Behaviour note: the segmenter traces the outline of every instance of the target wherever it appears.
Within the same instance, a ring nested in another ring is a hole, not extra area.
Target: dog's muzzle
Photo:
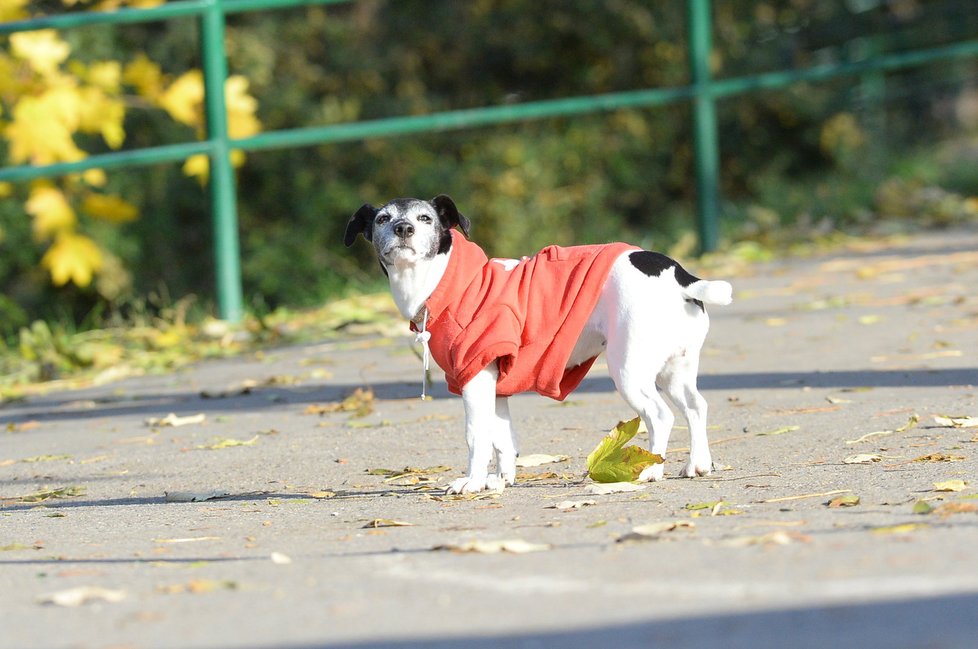
[[[402,240],[409,238],[415,233],[415,227],[410,223],[405,221],[401,221],[394,224],[392,229],[395,235]]]

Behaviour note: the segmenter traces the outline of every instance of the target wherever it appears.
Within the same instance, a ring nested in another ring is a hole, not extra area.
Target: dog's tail
[[[732,285],[728,282],[720,280],[709,281],[699,279],[682,289],[683,296],[687,299],[696,300],[700,301],[706,304],[719,305],[729,305],[732,301]]]

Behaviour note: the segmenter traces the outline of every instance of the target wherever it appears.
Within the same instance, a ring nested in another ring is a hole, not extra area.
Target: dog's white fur
[[[571,368],[605,351],[610,375],[620,395],[642,418],[650,433],[650,452],[664,456],[675,417],[659,390],[683,413],[691,433],[690,458],[679,474],[686,477],[709,475],[713,465],[706,432],[707,404],[696,387],[700,351],[709,327],[709,317],[701,304],[729,304],[733,292],[729,282],[696,280],[684,286],[676,279],[677,264],[667,267],[657,275],[648,275],[636,268],[625,252],[615,261],[597,303],[566,365]],[[345,241],[350,245],[360,231],[373,243],[389,282],[395,303],[404,316],[415,321],[445,272],[451,251],[443,252],[446,231],[457,224],[467,231],[468,224],[448,197],[440,196],[432,201],[399,198],[378,209],[366,205],[350,220]],[[502,488],[515,482],[517,443],[507,398],[496,396],[497,366],[493,362],[462,387],[469,465],[467,475],[452,482],[448,493],[465,493]],[[656,464],[643,471],[639,480],[662,480],[664,464]],[[497,473],[488,472],[494,458]]]

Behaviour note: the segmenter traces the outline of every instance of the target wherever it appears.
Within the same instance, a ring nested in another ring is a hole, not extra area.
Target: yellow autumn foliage
[[[198,70],[191,70],[178,77],[160,96],[159,103],[175,120],[189,126],[200,128],[203,122],[204,81],[202,73]]]
[[[135,206],[118,196],[92,193],[86,196],[82,202],[82,211],[98,219],[115,223],[123,223],[135,220],[138,216],[138,210]]]
[[[125,66],[122,75],[122,82],[134,87],[140,96],[156,103],[162,93],[163,83],[163,74],[159,66],[148,58],[145,54],[140,54]]]
[[[77,220],[76,215],[64,194],[59,188],[46,184],[34,185],[24,209],[33,217],[33,231],[35,239],[39,241],[47,241],[59,233],[74,230]]]
[[[37,165],[76,161],[86,156],[75,144],[71,124],[66,122],[56,93],[46,93],[38,97],[29,96],[21,98],[13,109],[13,119],[5,128],[3,132],[9,144],[9,156],[12,163],[27,163]]]
[[[162,109],[175,120],[192,128],[200,138],[205,134],[203,74],[193,69],[173,78],[163,73],[159,65],[141,53],[128,62],[105,60],[88,61],[74,55],[70,44],[54,29],[13,33],[6,44],[0,44],[0,139],[6,140],[7,164],[45,165],[83,160],[88,155],[79,145],[78,135],[96,135],[111,149],[121,149],[126,139],[124,124],[127,111],[134,107]],[[51,243],[40,261],[55,285],[89,286],[100,269],[111,275],[111,255],[82,233],[88,218],[119,224],[137,220],[140,210],[125,198],[104,192],[106,173],[94,168],[56,181],[33,182],[23,209],[31,218],[34,237],[39,244]],[[255,98],[248,93],[248,79],[235,75],[227,80],[225,94],[228,110],[228,129],[231,137],[246,137],[261,131]],[[61,0],[61,5],[95,11],[110,11],[125,7],[146,8],[163,4],[163,0]],[[0,0],[0,22],[30,18],[36,7],[27,0]],[[206,180],[209,160],[203,156],[187,159],[185,174]],[[244,162],[244,152],[234,151],[231,158],[236,167]],[[0,196],[13,194],[12,185],[2,184]]]
[[[59,70],[60,64],[67,59],[70,53],[70,46],[60,38],[55,30],[48,29],[28,32],[15,33],[10,36],[10,46],[12,54],[17,58],[26,61],[33,70],[46,78],[55,75]]]
[[[86,236],[72,233],[60,234],[42,258],[41,263],[50,273],[52,281],[56,286],[62,286],[70,282],[80,287],[87,287],[91,282],[94,274],[103,266],[103,254],[95,242]]]
[[[0,22],[12,21],[26,19],[29,15],[25,8],[30,0],[0,0]]]

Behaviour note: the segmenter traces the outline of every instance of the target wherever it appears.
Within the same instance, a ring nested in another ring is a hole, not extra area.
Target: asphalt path
[[[681,426],[673,433],[664,481],[630,492],[594,494],[584,476],[586,455],[615,423],[632,415],[615,393],[600,360],[581,388],[563,405],[531,394],[512,399],[523,454],[568,455],[568,460],[523,468],[517,485],[500,494],[446,498],[443,488],[466,468],[461,404],[436,377],[433,401],[419,400],[421,367],[408,332],[276,349],[235,359],[206,362],[173,374],[137,377],[83,389],[53,392],[0,406],[0,648],[312,647],[747,647],[973,648],[978,642],[978,428],[957,417],[978,417],[978,229],[962,229],[852,247],[812,257],[759,264],[733,272],[735,304],[711,310],[712,328],[703,355],[700,385],[710,405],[709,433],[718,470],[707,478],[679,479],[689,437]],[[371,391],[363,398],[340,403],[359,388]]]

